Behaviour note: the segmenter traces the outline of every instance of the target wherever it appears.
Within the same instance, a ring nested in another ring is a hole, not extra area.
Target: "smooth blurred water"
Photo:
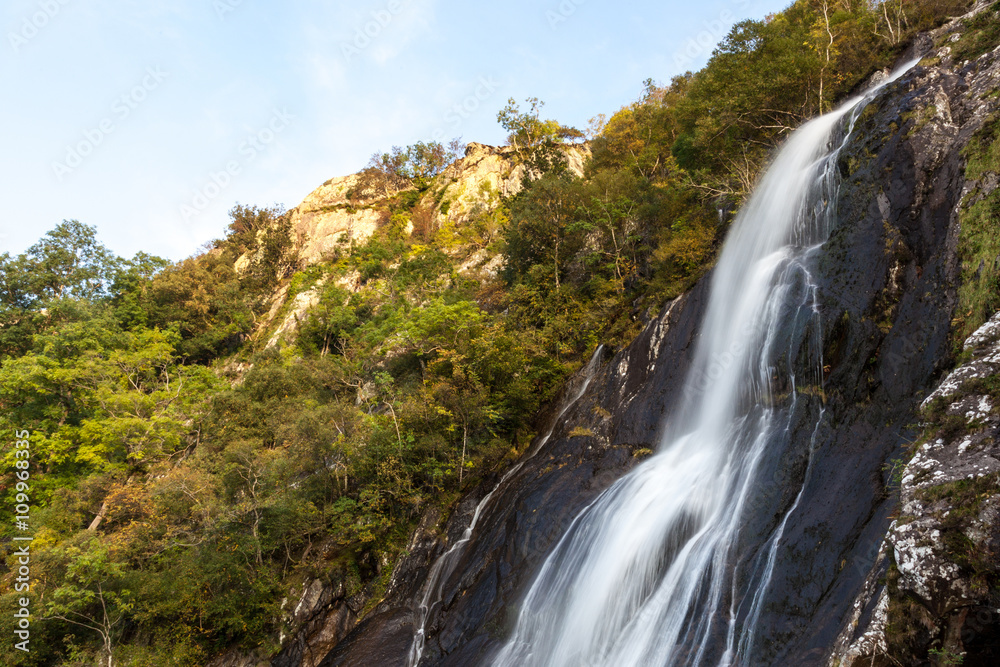
[[[761,470],[786,448],[796,415],[810,415],[816,427],[822,417],[821,323],[818,313],[816,287],[809,272],[813,257],[831,233],[837,184],[836,158],[857,115],[877,91],[909,70],[913,61],[868,93],[804,125],[790,136],[733,224],[714,273],[707,311],[681,403],[668,418],[657,453],[615,484],[578,515],[541,570],[524,599],[513,635],[492,661],[498,667],[616,667],[682,665],[753,665],[757,626],[784,530],[808,483],[813,447],[809,445],[809,463],[783,507],[776,506]],[[774,517],[763,536],[740,535],[747,524],[759,515]]]

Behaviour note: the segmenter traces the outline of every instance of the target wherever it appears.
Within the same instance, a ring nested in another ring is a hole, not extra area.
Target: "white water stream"
[[[648,667],[710,665],[753,666],[758,623],[785,528],[809,481],[812,458],[797,493],[761,541],[741,539],[741,530],[762,507],[761,495],[767,482],[761,472],[787,441],[796,415],[808,414],[817,428],[822,417],[822,364],[816,287],[810,274],[813,258],[831,232],[837,188],[836,158],[858,114],[879,89],[905,73],[916,60],[866,94],[808,123],[791,135],[735,221],[715,269],[707,310],[683,398],[668,419],[657,453],[607,490],[577,517],[541,569],[523,601],[513,635],[492,660],[496,667]]]

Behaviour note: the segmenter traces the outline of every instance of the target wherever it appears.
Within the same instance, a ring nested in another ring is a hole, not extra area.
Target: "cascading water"
[[[667,421],[657,454],[626,475],[578,515],[543,566],[524,599],[513,635],[492,660],[497,667],[616,667],[682,665],[753,665],[759,619],[784,530],[810,478],[812,446],[797,496],[776,504],[761,471],[787,449],[794,424],[811,421],[814,430],[823,418],[821,336],[816,289],[809,272],[816,254],[831,232],[837,183],[836,157],[851,129],[839,131],[846,116],[852,121],[877,91],[913,67],[915,60],[866,95],[804,125],[789,138],[737,219],[721,254],[712,283],[710,299],[681,405]],[[758,540],[741,533],[753,516],[777,517]]]
[[[548,430],[529,451],[523,460],[507,471],[496,485],[478,504],[469,525],[460,539],[433,564],[429,572],[421,600],[415,612],[415,633],[407,658],[406,667],[416,667],[422,658],[426,639],[426,626],[436,605],[440,603],[443,585],[454,570],[471,538],[482,514],[492,498],[501,487],[523,467],[524,463],[535,455],[551,437],[562,417],[579,399],[585,392],[600,366],[604,345],[599,345],[590,360],[576,379],[576,386],[571,386]]]

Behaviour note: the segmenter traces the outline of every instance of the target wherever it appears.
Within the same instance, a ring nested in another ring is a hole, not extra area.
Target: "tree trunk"
[[[555,281],[555,285],[557,292],[560,288],[559,271],[559,263],[558,258],[559,248],[560,242],[558,237],[554,245],[554,259]]]
[[[90,532],[95,532],[105,517],[108,510],[108,502],[106,498],[102,504],[101,508],[87,529]],[[125,486],[129,486],[134,478],[134,474],[127,479]]]
[[[87,530],[91,532],[95,532],[105,517],[108,507],[108,503],[106,499],[102,504],[102,506],[98,513],[92,521],[88,527]]]
[[[462,450],[461,463],[459,473],[459,484],[461,489],[464,471],[464,463],[466,455],[467,435],[467,425],[463,420],[463,446]]]
[[[254,539],[254,543],[256,554],[256,559],[258,564],[263,564],[262,552],[259,534],[259,526],[261,522],[261,516],[258,508],[254,507],[254,522],[252,528],[252,535]]]
[[[891,20],[889,16],[887,7],[888,3],[888,0],[885,0],[882,4],[883,12],[890,35],[891,40],[894,45],[898,43],[898,39],[896,31],[894,31]]]
[[[827,0],[824,0],[822,4],[822,11],[824,20],[824,24],[829,40],[825,50],[825,62],[820,74],[819,97],[819,113],[822,114],[824,106],[824,79],[826,71],[830,63],[830,52],[834,42],[834,36],[831,30],[829,15],[829,6]]]

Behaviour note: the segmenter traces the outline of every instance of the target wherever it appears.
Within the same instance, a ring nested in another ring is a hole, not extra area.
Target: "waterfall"
[[[496,667],[659,667],[669,665],[754,665],[758,625],[784,531],[809,482],[815,442],[808,443],[808,461],[784,500],[777,499],[764,474],[789,447],[793,433],[805,427],[814,437],[823,415],[821,331],[817,289],[810,270],[835,221],[837,155],[849,136],[855,118],[877,91],[911,69],[915,60],[867,94],[807,123],[789,137],[736,219],[713,276],[706,314],[681,401],[666,421],[656,454],[618,481],[578,515],[542,567],[523,600],[512,636],[492,659]],[[746,526],[759,517],[773,517],[760,535],[748,535]]]
[[[582,397],[600,366],[604,345],[599,345],[588,363],[570,385],[560,403],[559,409],[548,430],[530,449],[524,459],[507,471],[496,485],[477,505],[469,525],[454,545],[437,559],[430,569],[420,602],[415,612],[414,625],[415,629],[414,636],[407,658],[406,667],[417,667],[422,657],[426,640],[426,628],[432,612],[441,601],[442,587],[459,562],[470,540],[482,514],[497,491],[522,468],[525,463],[541,450],[551,437],[556,427],[560,424],[562,416]]]

